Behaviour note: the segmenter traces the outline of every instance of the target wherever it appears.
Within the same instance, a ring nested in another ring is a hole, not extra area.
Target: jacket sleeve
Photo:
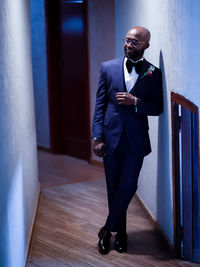
[[[163,95],[162,78],[162,74],[159,68],[154,74],[158,76],[154,78],[154,80],[152,90],[152,95],[151,100],[146,101],[148,100],[139,99],[139,102],[137,106],[137,113],[143,115],[157,116],[161,114],[163,110]]]
[[[104,70],[103,63],[100,70],[100,76],[98,85],[98,89],[96,95],[96,101],[95,108],[92,125],[92,138],[97,137],[95,138],[102,139],[103,137],[103,129],[104,117],[107,105],[108,100],[107,93],[107,85],[105,69]]]

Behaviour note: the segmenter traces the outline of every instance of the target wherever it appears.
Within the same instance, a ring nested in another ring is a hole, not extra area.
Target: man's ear
[[[145,49],[147,49],[150,45],[150,43],[146,43],[145,45]]]

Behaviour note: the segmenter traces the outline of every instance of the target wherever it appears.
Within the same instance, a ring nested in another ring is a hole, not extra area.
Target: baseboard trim
[[[103,168],[104,167],[103,162],[93,159],[90,159],[90,164],[93,165]]]
[[[37,148],[37,149],[42,151],[49,152],[50,154],[51,150],[52,149],[38,145]]]
[[[38,182],[37,192],[36,194],[36,198],[34,212],[32,219],[32,221],[30,229],[28,236],[26,248],[25,259],[24,267],[26,266],[28,258],[28,254],[29,252],[30,246],[32,239],[32,235],[35,224],[36,216],[38,208],[40,195],[40,183]]]
[[[135,197],[140,206],[144,212],[149,222],[158,235],[162,243],[167,250],[170,254],[170,255],[173,259],[175,256],[174,250],[174,246],[172,245],[171,244],[169,240],[163,231],[159,224],[152,216],[150,212],[147,208],[142,200],[136,192]]]

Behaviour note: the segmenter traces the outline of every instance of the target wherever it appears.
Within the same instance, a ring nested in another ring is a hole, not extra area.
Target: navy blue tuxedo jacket
[[[123,66],[124,58],[117,58],[119,59],[110,60],[102,63],[96,99],[96,103],[92,127],[92,137],[96,137],[104,141],[106,148],[106,153],[111,154],[117,146],[122,132],[125,131],[128,141],[128,143],[132,153],[145,156],[151,152],[151,148],[148,131],[149,130],[147,115],[158,115],[162,112],[163,108],[162,76],[160,69],[156,68],[152,71],[152,75],[145,75],[152,64],[144,59],[143,66],[138,78],[130,93],[139,98],[139,103],[136,111],[134,105],[118,105],[116,98],[116,93],[126,91]]]

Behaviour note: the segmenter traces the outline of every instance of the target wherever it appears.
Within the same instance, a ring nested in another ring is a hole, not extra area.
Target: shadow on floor
[[[153,257],[158,258],[158,259],[167,261],[167,260],[172,258],[172,256],[170,253],[169,248],[163,241],[162,237],[158,234],[156,230],[139,230],[141,231],[136,231],[128,233],[128,252],[129,254],[138,255],[150,255]]]

